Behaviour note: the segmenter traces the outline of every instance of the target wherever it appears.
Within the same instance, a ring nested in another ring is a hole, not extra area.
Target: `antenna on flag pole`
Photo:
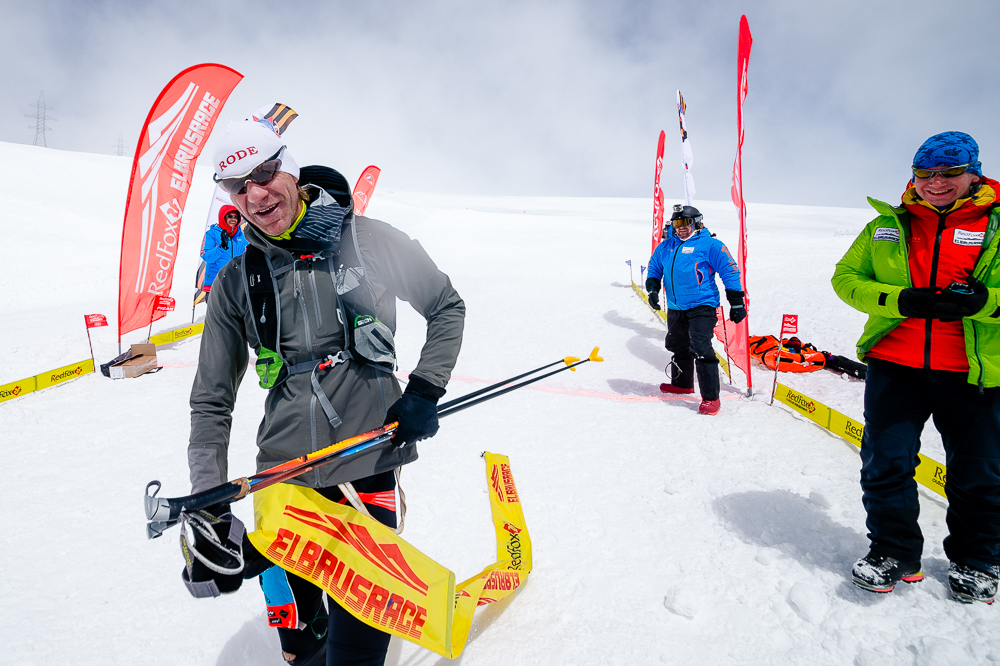
[[[680,90],[678,88],[677,93],[677,103],[679,124],[681,139],[681,157],[684,176],[685,205],[691,206],[696,192],[693,176],[691,172],[694,160],[691,146],[686,125],[686,103]]]

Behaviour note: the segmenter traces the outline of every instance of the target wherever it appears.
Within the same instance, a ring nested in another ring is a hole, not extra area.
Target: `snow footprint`
[[[691,619],[693,619],[699,610],[699,602],[700,598],[696,591],[682,586],[676,586],[668,591],[664,598],[664,607],[671,612],[677,615]]]
[[[804,621],[817,626],[826,616],[828,609],[827,596],[815,587],[803,581],[797,581],[790,590],[788,600],[793,609]]]

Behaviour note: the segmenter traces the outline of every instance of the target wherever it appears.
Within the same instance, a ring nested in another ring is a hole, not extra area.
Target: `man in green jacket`
[[[871,551],[853,565],[853,583],[873,592],[890,592],[899,580],[910,583],[923,580],[920,558],[924,541],[917,522],[919,506],[914,474],[922,429],[930,416],[940,432],[946,452],[949,535],[943,547],[951,563],[947,579],[956,601],[992,603],[997,591],[1000,568],[1000,266],[998,261],[1000,184],[983,176],[976,142],[965,132],[946,132],[927,139],[914,156],[911,179],[898,208],[869,198],[879,216],[865,228],[837,266],[831,283],[841,300],[870,315],[858,345],[858,357],[867,362],[861,480]]]

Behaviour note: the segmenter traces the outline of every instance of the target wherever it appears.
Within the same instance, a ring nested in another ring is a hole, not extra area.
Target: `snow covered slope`
[[[849,583],[849,566],[867,550],[856,449],[779,406],[743,399],[738,388],[724,386],[722,413],[714,418],[699,416],[695,398],[662,396],[664,328],[629,288],[628,258],[636,277],[648,258],[650,202],[642,200],[480,197],[376,191],[369,212],[420,240],[467,301],[466,338],[448,398],[567,355],[584,356],[596,345],[605,358],[447,419],[402,476],[410,508],[405,537],[463,579],[493,560],[493,538],[481,450],[509,454],[533,541],[535,571],[509,603],[480,610],[463,664],[986,664],[1000,659],[997,609],[953,603],[946,587],[944,506],[928,495],[922,498],[926,581],[880,597],[860,591]],[[188,394],[198,359],[197,338],[160,350],[161,373],[117,382],[93,375],[0,405],[5,474],[0,509],[4,538],[0,588],[8,619],[0,625],[1,664],[282,664],[257,583],[249,580],[237,594],[214,600],[192,600],[179,581],[182,563],[175,535],[147,542],[141,499],[146,482],[159,478],[168,496],[187,493]],[[0,235],[0,385],[89,355],[81,315],[98,311],[115,319],[121,223],[129,166],[125,160],[0,143]],[[828,285],[833,266],[871,215],[865,210],[759,205],[749,207],[751,332],[776,333],[782,312],[800,314],[800,338],[849,356],[864,319],[839,301]],[[211,187],[201,171],[186,213],[174,291],[179,307],[154,332],[191,321],[186,308]],[[236,409],[230,467],[235,476],[252,473],[263,391],[246,381]],[[782,380],[848,414],[861,417],[862,384],[825,372]],[[401,376],[414,367],[423,339],[422,319],[400,303]],[[707,225],[734,248],[736,215],[729,203],[702,202]],[[387,664],[415,666],[447,661],[394,638]],[[118,347],[112,329],[94,329],[98,361],[110,358]],[[771,376],[762,369],[753,381],[766,394]],[[234,510],[250,524],[251,503],[241,501]],[[932,434],[924,451],[940,460]]]

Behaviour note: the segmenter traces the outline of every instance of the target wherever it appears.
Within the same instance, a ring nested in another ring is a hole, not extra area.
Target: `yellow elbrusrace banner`
[[[457,585],[454,574],[416,549],[381,523],[356,511],[353,507],[332,502],[310,488],[288,484],[278,484],[254,493],[255,531],[248,535],[253,545],[272,562],[320,587],[351,614],[368,625],[417,644],[451,659],[459,656],[465,646],[476,607],[506,598],[524,583],[531,569],[530,541],[507,456],[484,452],[493,520],[497,536],[497,560],[475,576]]]

